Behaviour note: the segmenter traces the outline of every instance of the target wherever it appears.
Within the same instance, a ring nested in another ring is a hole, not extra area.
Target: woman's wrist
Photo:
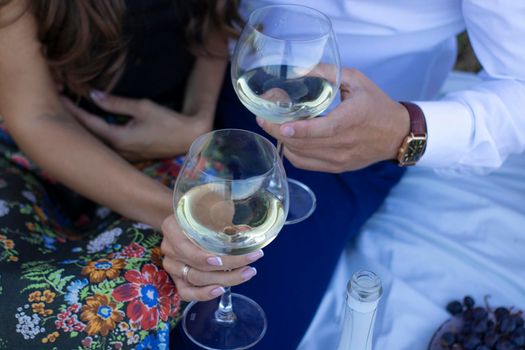
[[[144,198],[140,201],[142,208],[138,206],[135,207],[136,211],[135,213],[130,213],[130,217],[149,225],[159,231],[163,222],[172,212],[172,207],[173,193],[169,188],[159,183],[154,183],[155,189],[150,186],[149,193],[149,199]],[[149,179],[150,181],[154,182],[153,180]],[[145,192],[143,196],[147,195]]]
[[[180,133],[180,129],[177,134],[183,138],[184,142],[179,142],[172,137],[171,138],[173,142],[173,149],[179,152],[179,154],[184,153],[188,151],[193,141],[199,136],[212,130],[213,124],[214,110],[211,111],[206,109],[203,109],[198,112],[194,114],[187,116],[188,120],[188,127],[184,133]]]
[[[195,118],[195,128],[194,130],[197,135],[200,135],[209,131],[213,129],[213,122],[215,114],[215,108],[210,109],[204,109],[200,111],[196,115],[191,118]]]

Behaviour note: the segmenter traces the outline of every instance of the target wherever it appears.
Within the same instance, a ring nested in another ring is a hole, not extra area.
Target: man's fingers
[[[61,100],[65,108],[82,124],[89,130],[98,136],[112,144],[114,144],[120,136],[120,127],[109,124],[101,118],[87,112],[73,103],[69,98],[63,97]]]
[[[308,76],[318,77],[323,78],[334,84],[337,82],[338,74],[339,73],[341,72],[337,65],[324,63],[320,63],[312,69],[308,74]],[[340,75],[338,79],[341,79]]]
[[[282,137],[279,130],[280,128],[280,124],[271,123],[267,121],[266,122],[263,118],[256,116],[256,120],[259,126],[267,133],[273,137],[277,139],[283,138]]]
[[[355,144],[352,140],[345,141],[341,141],[343,135],[338,135],[330,138],[287,138],[282,140],[284,146],[290,149],[300,153],[308,154],[313,151],[317,151],[326,155],[327,149],[334,150],[346,150]]]
[[[337,164],[320,159],[310,157],[306,157],[297,154],[286,148],[284,150],[284,155],[295,167],[307,170],[314,171],[319,171],[331,173],[339,173],[345,170]]]
[[[139,118],[143,113],[136,113],[148,102],[145,100],[140,100],[121,97],[116,96],[102,92],[97,90],[93,90],[90,94],[91,99],[101,108],[109,112],[120,114],[133,116],[135,118]]]
[[[177,287],[177,290],[182,300],[187,301],[206,301],[211,300],[223,294],[225,291],[224,287],[217,285],[211,285],[203,287],[196,287],[186,282],[181,279],[175,279],[174,281]]]
[[[339,123],[337,119],[332,116],[328,115],[327,116],[319,117],[311,119],[289,122],[281,124],[273,124],[258,117],[258,123],[264,130],[275,138],[286,142],[287,139],[298,138],[329,138],[335,136],[339,127]]]
[[[323,159],[327,161],[336,162],[343,161],[347,158],[349,154],[353,153],[356,148],[355,142],[343,142],[334,144],[330,143],[330,139],[313,139],[309,142],[297,143],[288,142],[283,146],[289,151],[300,157]]]
[[[275,138],[280,140],[286,143],[294,139],[306,139],[311,140],[325,138],[332,138],[340,135],[349,128],[356,127],[361,120],[358,115],[354,115],[355,111],[351,99],[346,99],[335,108],[325,115],[310,119],[294,121],[281,124],[274,124],[257,117],[257,122],[264,130]]]

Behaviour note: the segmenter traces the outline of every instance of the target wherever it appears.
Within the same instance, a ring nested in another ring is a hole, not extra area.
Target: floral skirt
[[[162,256],[160,250],[161,234],[144,224],[126,219],[104,207],[98,206],[53,183],[42,174],[17,150],[3,145],[0,162],[0,349],[168,349],[169,332],[180,317],[182,306],[173,282],[161,266]],[[143,171],[165,183],[173,181],[180,167],[180,162],[175,160],[140,165]]]

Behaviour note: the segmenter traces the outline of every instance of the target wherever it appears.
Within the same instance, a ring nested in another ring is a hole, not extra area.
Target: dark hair
[[[221,1],[213,0],[203,0],[193,1],[183,0],[181,1],[176,1],[177,10],[181,14],[183,21],[187,26],[185,32],[185,38],[187,43],[197,45],[204,46],[207,35],[216,30],[227,36],[232,37],[238,36],[238,31],[243,22],[238,12],[238,8],[240,0]],[[191,5],[187,4],[191,1]]]
[[[126,8],[124,0],[29,0],[28,5],[36,19],[39,39],[43,46],[44,53],[54,77],[72,92],[80,96],[86,96],[92,88],[110,90],[117,82],[124,69],[127,43],[122,34],[124,13]],[[237,10],[239,0],[199,0],[195,1],[181,0],[173,0],[185,24],[184,33],[187,45],[194,47],[205,47],[207,34],[216,32],[231,36],[236,34],[235,27],[241,23]],[[0,7],[12,1],[10,0],[0,0]]]

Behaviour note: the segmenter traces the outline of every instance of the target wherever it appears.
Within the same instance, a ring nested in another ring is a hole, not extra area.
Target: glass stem
[[[277,151],[279,155],[282,164],[284,157],[284,150],[283,143],[279,140],[278,140],[276,145]]]
[[[215,317],[217,322],[222,323],[232,323],[236,321],[236,316],[232,308],[231,287],[226,287],[225,292],[221,297],[218,308],[215,312]]]

